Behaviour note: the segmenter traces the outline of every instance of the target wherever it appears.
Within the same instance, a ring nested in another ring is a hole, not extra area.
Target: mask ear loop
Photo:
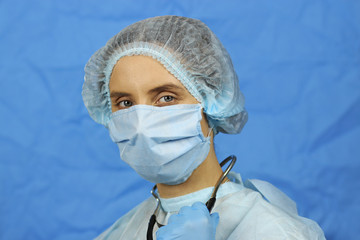
[[[213,132],[213,127],[210,127],[208,132],[207,137],[208,139],[210,137],[212,130]]]

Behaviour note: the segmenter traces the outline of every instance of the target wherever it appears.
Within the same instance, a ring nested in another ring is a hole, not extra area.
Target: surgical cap
[[[91,117],[97,122],[107,127],[111,113],[111,103],[109,89],[109,83],[112,71],[116,63],[121,57],[139,55],[149,56],[158,61],[183,84],[186,88],[201,104],[210,126],[215,132],[232,133],[239,133],[247,120],[247,113],[244,107],[244,98],[238,86],[238,79],[233,67],[229,54],[215,35],[204,23],[199,20],[176,16],[159,16],[137,22],[125,28],[113,37],[91,57],[85,67],[85,79],[82,94],[85,105]]]

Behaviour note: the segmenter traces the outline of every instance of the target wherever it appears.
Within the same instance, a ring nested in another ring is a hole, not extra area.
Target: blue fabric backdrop
[[[240,135],[217,135],[216,148],[220,159],[232,154],[239,156],[235,170],[245,178],[256,178],[269,181],[286,193],[297,202],[300,214],[318,222],[325,232],[327,239],[358,239],[360,235],[360,162],[360,1],[283,0],[239,1],[179,0],[168,1],[58,0],[49,1],[1,0],[0,5],[0,176],[0,239],[15,240],[72,240],[91,239],[103,231],[118,218],[149,196],[150,184],[140,178],[119,159],[118,149],[111,141],[105,128],[93,122],[88,115],[81,98],[84,65],[91,55],[111,37],[127,25],[145,18],[160,15],[180,15],[201,19],[216,33],[231,55],[240,80],[240,86],[246,97],[249,121]]]

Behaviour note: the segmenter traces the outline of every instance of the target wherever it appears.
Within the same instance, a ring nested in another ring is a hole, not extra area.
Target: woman
[[[218,132],[233,134],[240,132],[247,120],[247,113],[244,107],[244,98],[239,89],[237,77],[228,54],[220,42],[208,27],[199,20],[175,16],[162,16],[148,19],[132,24],[110,39],[107,44],[93,55],[85,67],[85,80],[82,93],[85,104],[92,118],[108,128],[112,139],[119,147],[121,159],[128,163],[140,176],[156,184],[160,204],[157,210],[157,200],[151,197],[129,212],[96,239],[143,239],[152,238],[160,239],[324,239],[323,233],[315,222],[298,216],[295,208],[291,201],[271,185],[260,182],[250,182],[245,186],[238,174],[232,173],[226,178],[221,178],[223,174],[214,150],[213,139]],[[206,203],[210,198],[217,183],[222,183],[216,193],[216,201],[213,207]],[[155,210],[156,221],[164,227],[156,224],[153,217],[150,225],[148,222]],[[263,198],[264,192],[267,198],[270,202]]]

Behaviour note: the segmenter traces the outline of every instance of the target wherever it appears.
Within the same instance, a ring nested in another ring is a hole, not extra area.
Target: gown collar
[[[198,191],[188,194],[172,198],[160,198],[161,205],[162,209],[166,212],[175,212],[179,211],[181,207],[186,206],[191,206],[195,202],[199,201],[205,204],[211,196],[214,187],[207,187],[209,188],[202,189]],[[228,182],[221,184],[218,190],[216,197],[218,199],[232,193],[237,192],[243,189],[244,187],[242,183],[241,176],[237,173],[231,172],[227,175],[231,182]]]

